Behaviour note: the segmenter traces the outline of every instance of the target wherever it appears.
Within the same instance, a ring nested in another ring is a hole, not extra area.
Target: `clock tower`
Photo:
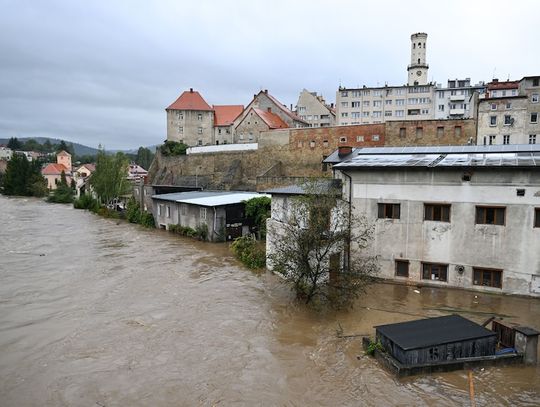
[[[416,33],[411,35],[411,62],[407,69],[408,73],[408,86],[421,85],[426,85],[428,82],[428,71],[429,67],[426,61],[426,51],[427,33]]]

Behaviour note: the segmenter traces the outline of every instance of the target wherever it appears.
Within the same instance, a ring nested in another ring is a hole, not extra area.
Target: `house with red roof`
[[[234,122],[237,117],[241,115],[244,110],[244,105],[213,105],[214,113],[214,144],[223,144],[234,143]]]
[[[255,107],[251,107],[236,126],[235,135],[235,143],[254,143],[258,142],[258,138],[260,133],[265,131],[289,128],[289,125],[277,114],[273,112],[271,106],[264,110]]]
[[[56,189],[58,184],[60,183],[62,171],[65,173],[67,183],[70,184],[72,179],[71,155],[65,151],[60,151],[57,155],[57,163],[51,163],[47,164],[43,169],[42,167],[41,173],[47,181],[48,188],[52,190]]]

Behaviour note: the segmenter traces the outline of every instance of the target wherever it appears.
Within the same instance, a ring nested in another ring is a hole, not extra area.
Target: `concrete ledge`
[[[381,365],[399,378],[414,375],[435,373],[469,369],[476,367],[500,366],[523,363],[523,354],[513,354],[497,355],[459,359],[447,361],[442,361],[437,363],[408,366],[404,365],[387,353],[376,350],[374,356]],[[362,343],[363,349],[366,350],[370,342],[370,338],[362,337]]]

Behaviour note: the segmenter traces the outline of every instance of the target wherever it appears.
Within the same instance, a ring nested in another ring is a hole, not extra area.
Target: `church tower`
[[[427,33],[416,33],[411,35],[411,63],[408,67],[408,86],[421,85],[426,85],[428,82],[428,71],[429,67],[426,61],[426,51]]]

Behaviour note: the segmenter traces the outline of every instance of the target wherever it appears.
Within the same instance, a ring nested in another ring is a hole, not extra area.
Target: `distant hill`
[[[75,155],[96,155],[99,149],[94,148],[81,144],[64,140],[68,144],[73,144]],[[52,144],[56,144],[60,143],[61,139],[57,139],[44,137],[25,137],[21,138],[17,138],[22,142],[32,138],[42,144],[48,139]],[[0,144],[7,144],[10,138],[0,138]]]

